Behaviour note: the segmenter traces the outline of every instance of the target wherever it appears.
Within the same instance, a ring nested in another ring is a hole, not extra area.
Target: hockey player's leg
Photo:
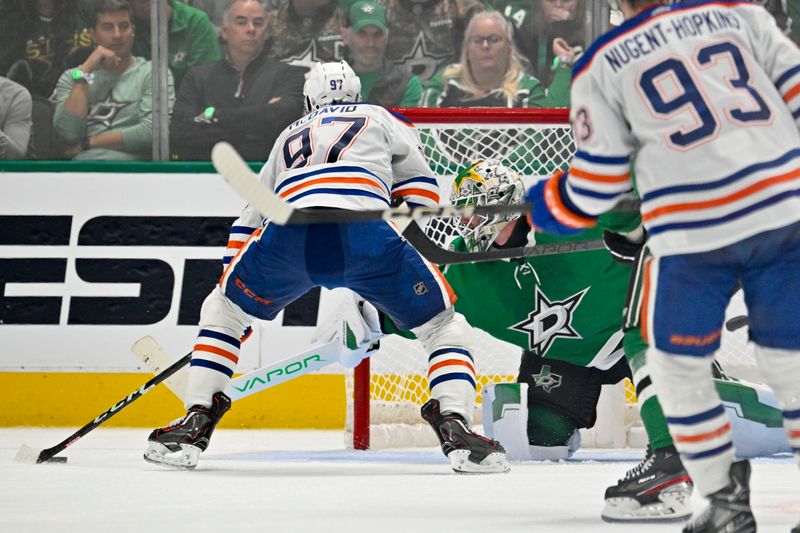
[[[429,321],[413,330],[430,355],[428,365],[428,378],[432,399],[422,407],[421,414],[434,430],[453,469],[461,473],[488,473],[509,471],[509,466],[505,451],[498,442],[475,433],[471,429],[473,408],[475,404],[475,371],[473,358],[469,350],[464,346],[471,333],[469,326],[461,315],[455,313],[452,307],[448,307]]]
[[[624,343],[626,354],[634,353],[627,358],[631,367],[638,405],[649,443],[643,461],[630,470],[614,485],[607,488],[605,494],[605,506],[601,516],[605,521],[666,521],[687,519],[692,513],[690,502],[693,486],[692,482],[680,459],[668,430],[667,423],[655,393],[646,359],[646,346],[637,328],[627,330]]]
[[[675,444],[683,459],[683,463],[701,494],[709,500],[709,505],[702,514],[695,517],[683,530],[688,533],[727,531],[734,533],[755,531],[755,520],[749,505],[749,485],[750,467],[747,461],[734,462],[734,452],[731,436],[731,427],[712,380],[710,360],[706,357],[687,356],[670,353],[651,348],[648,354],[648,361]]]
[[[230,407],[231,401],[222,391],[227,387],[238,361],[240,345],[239,337],[253,319],[224,296],[220,288],[216,287],[206,299],[201,310],[200,329],[193,352],[185,400],[187,411],[186,415],[161,428],[155,429],[150,435],[144,457],[148,462],[170,467],[191,469],[197,466],[200,453],[208,447],[210,438],[218,422]]]

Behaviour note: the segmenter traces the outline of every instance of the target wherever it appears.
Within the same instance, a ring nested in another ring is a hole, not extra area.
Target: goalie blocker
[[[581,367],[563,361],[544,359],[531,352],[524,352],[517,383],[499,383],[487,385],[483,391],[483,411],[484,431],[487,436],[497,439],[505,447],[509,460],[557,460],[569,458],[581,445],[579,429],[593,427],[597,416],[596,410],[602,385],[617,383],[630,375],[626,360],[622,358],[609,369],[603,370],[592,367]]]

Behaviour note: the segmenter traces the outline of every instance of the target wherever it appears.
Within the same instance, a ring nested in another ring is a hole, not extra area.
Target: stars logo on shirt
[[[562,376],[552,372],[549,365],[543,365],[539,374],[532,374],[531,376],[534,382],[536,388],[542,388],[548,395],[552,390],[561,386]]]
[[[87,124],[101,124],[108,128],[112,127],[114,121],[118,115],[125,107],[134,103],[131,101],[115,101],[110,94],[105,99],[89,107],[87,118]]]
[[[417,37],[410,53],[394,61],[396,64],[408,66],[412,71],[416,75],[424,82],[431,78],[442,65],[451,57],[450,54],[438,54],[428,51],[424,35],[421,31]]]
[[[319,62],[324,62],[331,61],[331,59],[322,57],[318,49],[318,44],[316,39],[312,39],[306,49],[300,53],[282,60],[283,62],[293,66],[301,67],[310,70]],[[343,53],[342,49],[344,45],[341,40],[334,39],[334,54],[337,60],[343,58]]]
[[[559,338],[570,339],[582,339],[581,335],[573,328],[572,324],[574,313],[583,297],[589,289],[589,287],[561,301],[551,300],[543,293],[537,284],[535,288],[535,302],[534,309],[528,315],[526,319],[509,327],[510,329],[524,333],[528,335],[529,350],[543,358],[555,340]]]

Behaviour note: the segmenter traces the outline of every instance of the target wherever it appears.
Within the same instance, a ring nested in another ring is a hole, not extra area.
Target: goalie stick
[[[547,244],[538,244],[534,246],[502,249],[493,249],[481,252],[459,252],[443,249],[430,239],[418,225],[412,221],[403,232],[403,235],[414,248],[428,260],[438,265],[458,264],[462,263],[491,261],[495,260],[548,255],[605,249],[603,239],[584,241],[567,242]]]
[[[56,445],[45,449],[35,449],[24,443],[18,451],[14,461],[33,464],[41,463],[50,461],[55,462],[65,462],[59,458],[54,459],[54,456],[73,444],[88,433],[121,411],[154,387],[174,374],[189,363],[191,359],[191,353],[185,355],[162,372],[152,378],[143,385],[118,402],[74,433]]]
[[[430,207],[424,206],[389,208],[382,210],[330,210],[296,209],[262,184],[259,178],[231,145],[222,141],[212,148],[212,160],[216,169],[240,196],[272,222],[281,225],[299,224],[342,223],[376,220],[390,220],[405,223],[409,220],[419,221],[429,217],[468,217],[474,215],[527,214],[531,209],[530,204],[524,203],[518,204],[481,206],[474,204]],[[622,211],[638,210],[640,204],[639,200],[622,200],[614,210]]]
[[[234,401],[281,384],[329,365],[338,361],[336,340],[312,347],[302,352],[275,362],[233,379],[224,392]],[[152,337],[145,337],[134,345],[132,352],[154,373],[159,373],[160,369],[171,364],[173,359]],[[186,373],[181,371],[165,383],[179,399],[184,400]]]

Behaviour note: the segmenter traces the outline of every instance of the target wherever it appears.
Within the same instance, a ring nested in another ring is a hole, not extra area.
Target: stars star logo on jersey
[[[542,388],[546,393],[550,393],[552,389],[560,387],[562,380],[562,376],[551,372],[549,365],[543,365],[539,373],[540,374],[532,374],[533,381],[536,388]]]
[[[318,48],[318,44],[316,39],[313,39],[304,51],[294,56],[282,60],[283,62],[293,66],[302,67],[310,70],[319,62],[331,61],[330,59],[321,57]],[[343,42],[339,39],[334,44],[334,54],[338,61],[342,56],[341,47],[344,47]]]
[[[581,335],[572,327],[574,313],[583,297],[589,289],[588,287],[577,293],[561,301],[551,300],[543,293],[537,284],[535,288],[535,305],[533,310],[526,319],[508,328],[528,335],[529,350],[543,358],[555,340],[559,338],[570,339],[582,339]]]
[[[450,53],[438,54],[428,51],[424,35],[421,31],[417,37],[411,52],[407,55],[393,62],[399,65],[406,65],[411,68],[412,72],[420,78],[424,82],[431,78],[450,56]]]
[[[119,113],[126,107],[134,103],[131,101],[114,101],[110,94],[105,100],[90,106],[87,116],[87,124],[98,123],[107,127],[111,127]]]

